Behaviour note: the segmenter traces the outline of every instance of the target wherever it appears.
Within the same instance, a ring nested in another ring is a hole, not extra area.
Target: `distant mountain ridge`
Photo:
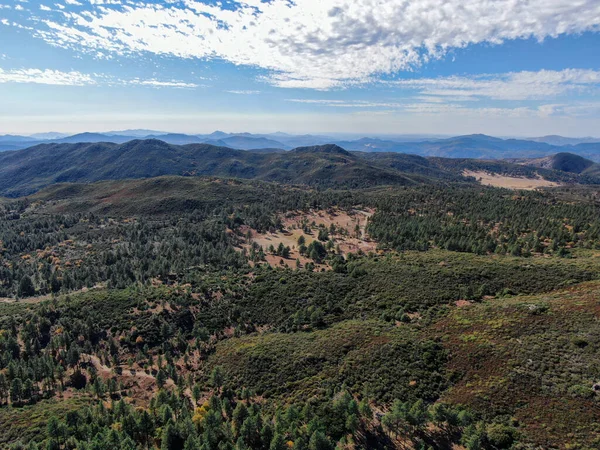
[[[339,186],[350,187],[367,187],[379,185],[410,185],[432,181],[427,177],[438,174],[440,178],[464,179],[458,175],[450,175],[441,169],[431,168],[431,172],[426,174],[414,170],[409,173],[404,173],[392,167],[374,163],[334,145],[306,147],[286,152],[280,151],[246,151],[204,144],[173,145],[157,139],[127,141],[123,144],[105,143],[65,143],[43,144],[17,151],[0,153],[0,196],[18,196],[27,195],[50,184],[66,182],[93,182],[103,180],[135,178],[148,178],[166,175],[209,176],[232,177],[329,187]],[[425,158],[417,157],[424,166],[428,164]],[[396,155],[400,158],[409,155]]]
[[[520,139],[504,139],[481,134],[418,140],[414,137],[407,136],[406,141],[400,136],[392,138],[364,137],[352,140],[341,140],[335,137],[322,135],[291,135],[283,133],[263,134],[214,132],[206,135],[194,135],[156,132],[146,136],[139,135],[153,130],[129,130],[133,134],[128,136],[125,132],[103,133],[82,133],[50,140],[37,140],[24,136],[0,136],[0,150],[16,150],[43,143],[86,143],[108,142],[119,144],[138,139],[159,139],[173,145],[198,144],[202,143],[242,150],[274,149],[289,150],[294,148],[318,145],[334,144],[350,151],[403,153],[446,158],[502,159],[513,158],[539,158],[558,153],[569,152],[600,163],[600,138],[597,142],[592,138],[566,138],[559,136],[547,136],[542,138]]]
[[[568,145],[574,145],[586,143],[596,143],[600,142],[600,138],[588,137],[579,138],[575,138],[565,137],[557,135],[550,135],[541,137],[527,139],[536,142],[541,142],[553,145],[561,146]]]
[[[542,178],[562,183],[587,183],[600,184],[600,165],[573,154],[558,154],[555,159],[495,160],[431,157],[391,152],[367,152],[349,151],[335,144],[299,147],[288,151],[277,149],[241,150],[207,144],[173,145],[158,139],[138,139],[119,144],[104,142],[56,143],[39,145],[16,151],[0,152],[0,196],[16,197],[30,194],[48,185],[67,182],[92,182],[107,180],[149,178],[167,175],[232,177],[329,188],[363,188],[385,185],[408,185],[447,182],[475,182],[462,176],[465,170],[482,171],[526,178]]]

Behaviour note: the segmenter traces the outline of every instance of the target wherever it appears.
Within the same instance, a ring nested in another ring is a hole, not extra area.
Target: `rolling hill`
[[[391,153],[353,153],[335,145],[299,147],[288,152],[251,152],[200,144],[175,146],[153,139],[118,144],[53,144],[0,155],[0,180],[36,177],[37,184],[59,179],[84,182],[53,184],[24,199],[0,199],[0,355],[0,448],[200,449],[196,442],[212,440],[211,448],[273,449],[510,449],[599,448],[598,384],[600,265],[600,202],[585,191],[578,199],[577,188],[515,193],[468,183],[444,183],[440,177],[457,175],[468,164],[576,178],[581,175],[502,161],[456,160]],[[301,182],[311,186],[201,176],[119,179],[168,172],[212,173]],[[366,189],[314,189],[318,187],[385,184],[397,184]],[[233,434],[252,437],[251,447]],[[429,185],[397,186],[430,181]]]
[[[580,175],[580,179],[588,179],[592,180],[596,178],[600,175],[600,164],[578,155],[566,152],[564,152],[540,158],[528,159],[514,159],[509,161],[515,163],[525,166],[551,170],[566,173]]]
[[[1,136],[0,137],[0,143],[11,142],[22,142],[26,143],[29,142],[36,141],[36,139],[30,137],[15,135],[3,135]]]
[[[516,160],[515,162],[521,163],[530,166],[562,171],[565,172],[581,174],[596,164],[592,161],[575,154],[563,152],[541,158],[526,160]]]
[[[157,139],[130,140],[122,144],[104,142],[98,143],[87,142],[42,144],[21,150],[0,153],[0,195],[10,197],[28,195],[47,185],[65,182],[81,182],[86,183],[104,180],[151,178],[165,175],[230,177],[323,187],[361,188],[382,185],[410,185],[437,182],[468,181],[463,175],[465,171],[478,171],[515,177],[540,178],[559,183],[600,184],[600,165],[574,154],[561,153],[545,158],[504,160],[488,159],[424,157],[419,155],[391,152],[369,152],[349,151],[335,144],[301,147],[286,151],[275,148],[255,150],[237,150],[224,145],[197,144],[173,145]],[[497,138],[488,138],[489,142],[495,145]],[[222,144],[230,138],[213,141]]]
[[[290,147],[278,141],[264,137],[240,136],[231,136],[219,139],[218,141],[231,148],[245,150],[252,150],[266,148],[290,149]],[[213,144],[215,142],[208,139],[205,143]]]

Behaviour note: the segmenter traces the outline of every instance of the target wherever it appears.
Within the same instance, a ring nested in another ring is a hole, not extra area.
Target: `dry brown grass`
[[[553,187],[560,186],[560,184],[546,180],[540,177],[536,178],[514,177],[503,175],[489,173],[481,171],[477,171],[465,170],[463,173],[464,176],[475,177],[480,184],[489,186],[523,190],[533,190],[545,187]]]
[[[339,230],[331,236],[340,250],[341,254],[354,253],[360,251],[367,252],[376,250],[376,243],[367,236],[366,229],[368,219],[375,211],[371,209],[344,211],[336,208],[327,210],[312,210],[308,213],[295,211],[289,212],[281,218],[285,229],[272,233],[259,233],[251,229],[252,240],[244,245],[248,248],[253,242],[259,245],[265,250],[267,262],[272,265],[280,265],[282,258],[279,256],[268,254],[267,250],[271,244],[276,248],[281,243],[285,246],[289,246],[291,250],[290,259],[282,259],[285,266],[296,267],[296,258],[303,265],[312,260],[301,255],[297,250],[299,236],[304,236],[307,246],[317,238],[319,226],[324,226],[328,228],[333,224]],[[303,223],[308,223],[311,229],[311,234],[305,233],[302,226]],[[360,230],[358,236],[355,231],[357,224]],[[327,268],[324,265],[317,268]]]

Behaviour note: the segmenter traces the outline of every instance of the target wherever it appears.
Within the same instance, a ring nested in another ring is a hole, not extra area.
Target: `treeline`
[[[339,392],[329,401],[322,403],[309,402],[304,404],[279,407],[273,412],[255,399],[247,389],[233,391],[229,386],[221,386],[222,380],[213,377],[214,395],[200,404],[195,397],[190,398],[181,392],[160,391],[152,400],[148,408],[135,408],[122,400],[112,400],[109,408],[101,401],[95,406],[68,412],[64,418],[50,417],[47,422],[44,439],[39,438],[27,444],[18,442],[11,445],[9,450],[70,449],[93,450],[135,450],[141,448],[159,448],[163,450],[242,450],[248,449],[287,450],[291,448],[303,450],[331,450],[347,446],[367,448],[376,441],[386,447],[394,447],[401,442],[410,442],[413,448],[423,449],[440,448],[462,443],[469,450],[510,448],[516,438],[516,428],[504,423],[487,423],[480,421],[466,409],[440,404],[429,407],[420,401],[413,404],[396,402],[387,414],[374,413],[367,398],[359,401],[347,392]]]
[[[532,192],[516,194],[512,192],[498,189],[437,187],[426,187],[397,193],[378,201],[377,211],[370,220],[368,230],[370,236],[386,247],[401,251],[406,250],[426,250],[433,246],[453,251],[482,254],[493,253],[517,256],[529,256],[533,253],[545,253],[567,256],[572,247],[595,248],[600,247],[600,208],[595,204],[579,202],[561,202],[551,193]]]
[[[598,184],[600,181],[599,177],[537,167],[500,160],[486,160],[455,158],[431,158],[432,162],[442,168],[449,170],[457,175],[461,175],[465,170],[480,171],[514,177],[523,177],[531,179],[535,179],[541,176],[546,180],[560,183],[575,184]]]
[[[75,290],[106,282],[109,287],[123,288],[133,283],[144,283],[153,278],[167,279],[169,275],[184,272],[190,268],[207,266],[222,268],[245,266],[245,258],[234,249],[234,237],[226,233],[226,223],[210,218],[201,212],[182,214],[175,219],[151,220],[140,218],[130,222],[117,221],[92,215],[54,216],[37,219],[24,218],[1,222],[0,237],[2,256],[7,263],[0,267],[0,296],[6,297],[10,296],[27,297],[33,295]]]
[[[32,203],[27,199],[0,205],[0,253],[4,262],[0,267],[0,297],[24,297],[77,290],[104,282],[109,287],[123,288],[133,283],[145,283],[154,278],[166,280],[170,277],[177,277],[191,269],[223,270],[244,267],[249,259],[236,248],[244,237],[238,230],[242,224],[262,232],[278,230],[282,225],[277,215],[290,210],[318,209],[333,206],[349,207],[362,201],[362,195],[348,191],[334,192],[316,192],[248,182],[257,192],[238,191],[236,183],[226,189],[216,199],[192,204],[191,209],[173,210],[166,206],[156,211],[152,206],[136,205],[135,209],[142,212],[134,216],[80,212],[68,214],[46,213],[45,203]],[[75,205],[72,209],[80,209],[75,199],[69,199],[62,208],[69,210],[71,202]]]

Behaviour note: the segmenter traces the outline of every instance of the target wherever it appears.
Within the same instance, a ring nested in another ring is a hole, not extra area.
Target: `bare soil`
[[[503,175],[489,173],[481,171],[477,171],[465,170],[462,175],[466,176],[475,177],[480,184],[489,186],[506,188],[510,189],[527,190],[533,190],[545,187],[553,187],[560,186],[560,184],[546,180],[540,177],[536,178],[514,177]]]
[[[266,261],[272,265],[280,265],[282,260],[284,266],[295,267],[297,258],[302,266],[312,260],[300,254],[297,249],[299,236],[304,236],[307,246],[317,238],[320,227],[324,226],[328,229],[333,224],[336,228],[336,232],[330,235],[342,255],[352,252],[362,251],[366,253],[371,251],[375,251],[377,243],[368,237],[366,230],[368,220],[374,213],[373,209],[354,210],[346,211],[334,208],[326,210],[312,210],[308,213],[297,211],[288,212],[280,218],[285,228],[273,233],[259,233],[255,230],[248,228],[252,235],[251,240],[244,245],[247,249],[254,243],[262,246],[266,254]],[[280,243],[291,248],[290,258],[286,259],[267,253],[268,248],[272,245],[277,248]],[[304,223],[311,229],[309,234],[304,229]],[[321,264],[317,269],[327,267]]]

